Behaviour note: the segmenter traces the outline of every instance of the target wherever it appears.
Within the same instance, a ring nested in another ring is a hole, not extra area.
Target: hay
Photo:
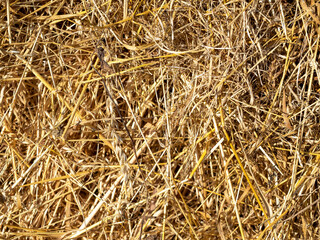
[[[267,239],[319,239],[319,137],[320,110],[319,105],[320,78],[319,63],[320,4],[313,0],[281,1],[169,1],[40,1],[29,2],[6,2],[1,5],[0,88],[1,164],[0,180],[1,238],[10,239]]]

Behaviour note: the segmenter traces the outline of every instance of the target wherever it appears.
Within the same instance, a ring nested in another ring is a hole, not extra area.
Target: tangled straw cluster
[[[0,84],[0,190],[0,218],[1,238],[13,239],[149,239],[319,239],[319,119],[320,115],[319,100],[320,82],[319,59],[320,4],[313,0],[302,0],[168,1],[40,1],[29,2],[5,1],[1,7]]]

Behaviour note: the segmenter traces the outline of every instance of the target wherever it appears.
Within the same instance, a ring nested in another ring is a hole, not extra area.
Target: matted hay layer
[[[2,239],[291,239],[319,239],[319,116],[320,73],[319,68],[320,5],[316,0],[188,1],[38,1],[1,1],[0,20],[1,25],[0,66],[0,190],[0,221]]]

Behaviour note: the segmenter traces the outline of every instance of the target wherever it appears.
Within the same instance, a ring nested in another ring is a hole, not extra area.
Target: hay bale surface
[[[319,58],[320,4],[313,0],[227,1],[41,1],[2,1],[0,9],[1,36],[0,51],[0,187],[0,238],[7,239],[263,239],[319,239],[319,135],[320,112],[319,103],[320,81]]]

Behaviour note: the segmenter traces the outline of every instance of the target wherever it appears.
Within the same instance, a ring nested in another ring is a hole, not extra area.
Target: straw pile
[[[8,239],[273,239],[319,239],[319,136],[320,113],[319,102],[320,81],[319,60],[320,5],[316,0],[208,1],[38,1],[1,1],[0,88],[1,164],[0,168],[1,204],[1,238]]]

